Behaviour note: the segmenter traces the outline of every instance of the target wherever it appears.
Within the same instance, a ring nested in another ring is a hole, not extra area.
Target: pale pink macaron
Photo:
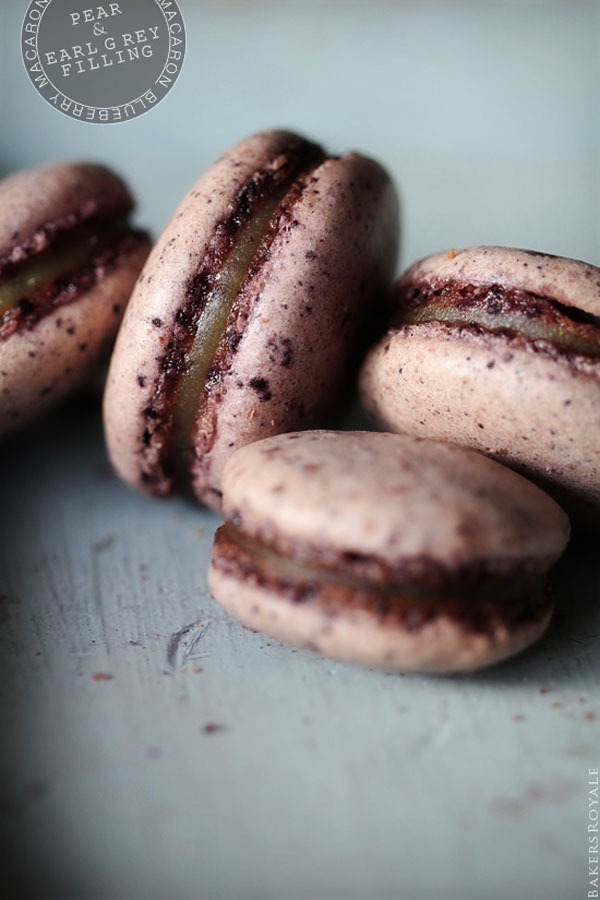
[[[308,431],[272,437],[241,449],[225,465],[222,484],[226,523],[217,531],[208,581],[215,598],[244,624],[294,644],[309,647],[331,657],[402,671],[451,672],[475,670],[522,651],[544,632],[553,608],[546,584],[547,572],[563,551],[569,536],[569,521],[558,505],[535,485],[483,455],[465,448],[388,433]]]
[[[226,460],[236,448],[275,433],[313,426],[338,402],[371,322],[381,317],[393,275],[398,243],[398,203],[393,183],[379,164],[355,152],[338,158],[328,157],[320,147],[290,132],[276,131],[255,135],[235,146],[201,177],[185,197],[157,243],[138,282],[121,329],[109,373],[105,398],[105,427],[109,455],[118,474],[135,488],[161,495],[190,488],[202,502],[219,508],[221,471]]]
[[[133,200],[123,181],[103,166],[86,163],[68,163],[51,165],[18,173],[0,181],[0,435],[16,429],[84,383],[111,347],[131,290],[151,247],[147,234],[132,228],[127,219],[133,207]]]
[[[434,255],[413,265],[395,286],[396,319],[392,328],[370,353],[362,370],[361,383],[364,404],[383,428],[404,433],[450,441],[473,447],[521,471],[547,488],[577,517],[597,520],[600,509],[600,269],[587,263],[524,250],[490,247],[481,247]]]

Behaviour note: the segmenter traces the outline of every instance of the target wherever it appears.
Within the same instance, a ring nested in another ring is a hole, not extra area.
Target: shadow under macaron
[[[551,572],[549,582],[551,591],[556,603],[555,612],[547,630],[535,644],[517,656],[468,675],[477,684],[506,688],[519,687],[528,682],[543,691],[553,688],[566,688],[575,691],[590,683],[600,684],[600,570],[598,566],[597,540],[592,535],[579,533],[574,535],[565,553]]]

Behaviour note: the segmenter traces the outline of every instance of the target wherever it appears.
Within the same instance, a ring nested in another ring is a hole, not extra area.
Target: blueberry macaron
[[[395,286],[395,321],[393,327],[368,356],[361,375],[363,403],[384,429],[454,442],[477,449],[521,471],[552,492],[567,509],[582,520],[597,518],[600,507],[600,269],[586,263],[531,251],[492,247],[481,247],[434,255],[414,264]]]
[[[105,427],[109,455],[119,476],[136,488],[161,496],[175,491],[193,492],[201,502],[219,508],[221,470],[234,449],[272,434],[316,425],[337,402],[372,324],[381,318],[394,271],[398,239],[398,205],[394,185],[379,164],[357,153],[331,158],[316,144],[285,130],[257,134],[235,146],[204,174],[185,197],[155,247],[133,293],[113,355],[105,397]]]
[[[151,247],[146,233],[135,229],[127,222],[134,203],[126,186],[114,173],[99,165],[84,163],[66,163],[46,166],[14,174],[0,182],[0,436],[14,430],[82,384],[109,350],[117,332],[129,295]]]
[[[226,521],[216,534],[208,582],[216,599],[247,626],[332,657],[402,671],[447,672],[469,671],[497,662],[526,648],[544,632],[553,610],[545,576],[568,542],[569,522],[560,507],[541,490],[517,473],[474,451],[456,446],[389,433],[306,431],[271,437],[239,450],[226,463],[223,475],[223,503]]]

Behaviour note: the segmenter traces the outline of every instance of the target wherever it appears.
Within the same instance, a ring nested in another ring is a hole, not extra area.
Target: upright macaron
[[[540,482],[575,513],[590,518],[600,513],[600,269],[586,263],[531,251],[492,247],[481,247],[433,255],[411,266],[395,287],[396,318],[393,327],[368,356],[361,377],[364,404],[385,429],[455,442],[475,448],[512,466]]]
[[[150,249],[148,236],[127,223],[134,202],[126,186],[115,174],[102,166],[86,163],[54,164],[18,173],[0,181],[0,436],[18,427],[83,383],[112,344],[130,293]]]
[[[546,588],[546,573],[565,548],[569,533],[568,519],[554,501],[523,477],[476,452],[455,446],[387,433],[311,431],[272,437],[241,449],[226,464],[223,475],[223,503],[227,521],[216,533],[208,583],[217,601],[247,625],[294,644],[310,647],[328,656],[401,671],[465,672],[499,661],[525,648],[541,635],[550,619],[552,603]]]
[[[393,275],[398,243],[398,203],[392,180],[378,164],[354,152],[340,158],[328,157],[322,148],[290,132],[276,131],[255,135],[234,147],[200,178],[181,203],[153,251],[134,291],[113,355],[105,397],[105,426],[109,454],[117,472],[132,486],[159,495],[190,488],[202,502],[219,507],[222,465],[236,448],[271,434],[316,425],[337,402],[371,324],[380,318]]]

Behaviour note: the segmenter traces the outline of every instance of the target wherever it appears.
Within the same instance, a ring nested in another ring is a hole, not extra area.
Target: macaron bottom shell
[[[580,522],[589,524],[600,518],[600,359],[563,353],[548,343],[535,343],[521,336],[487,333],[476,326],[457,327],[440,321],[415,325],[405,325],[391,331],[369,354],[361,372],[361,397],[366,410],[380,426],[394,432],[469,446],[515,469],[554,495]]]
[[[497,663],[526,649],[544,633],[552,616],[552,602],[542,583],[530,597],[522,599],[507,616],[502,604],[491,604],[488,609],[483,598],[467,597],[462,613],[440,592],[436,609],[435,594],[426,602],[365,586],[354,590],[342,582],[292,581],[266,573],[257,557],[252,558],[232,546],[224,526],[218,531],[208,576],[209,588],[220,604],[246,626],[293,645],[307,648],[332,658],[388,670],[445,674],[469,672]]]

